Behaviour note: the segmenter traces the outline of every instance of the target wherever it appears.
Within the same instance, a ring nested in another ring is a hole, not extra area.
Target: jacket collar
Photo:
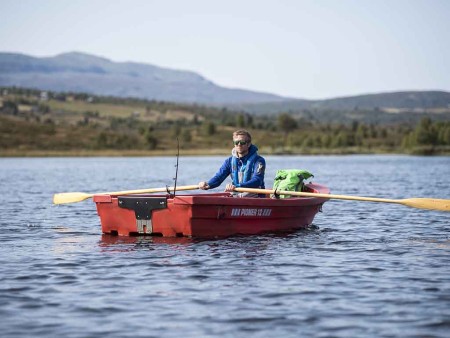
[[[255,153],[257,152],[258,148],[254,145],[252,144],[249,148],[248,154],[241,158],[239,158],[239,159],[245,162],[247,159]],[[232,156],[238,158],[235,147],[234,149],[233,147],[232,152]]]

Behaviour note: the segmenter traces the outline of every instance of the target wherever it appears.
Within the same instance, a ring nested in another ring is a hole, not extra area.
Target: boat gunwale
[[[319,197],[296,197],[276,199],[277,198],[233,197],[229,192],[217,192],[213,193],[179,194],[172,198],[169,194],[140,194],[128,195],[137,198],[145,198],[152,197],[156,198],[167,197],[168,203],[172,203],[176,205],[221,205],[244,206],[272,207],[305,206],[321,204],[327,201],[327,198]],[[325,186],[318,184],[309,183],[305,185],[309,192],[315,192],[325,194],[330,193],[330,189]],[[94,197],[94,202],[111,202],[111,199],[121,197],[124,195],[98,195],[98,199],[96,194]]]

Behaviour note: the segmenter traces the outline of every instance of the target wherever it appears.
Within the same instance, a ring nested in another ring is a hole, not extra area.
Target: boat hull
[[[168,237],[223,237],[240,234],[247,235],[269,232],[284,232],[304,228],[312,224],[314,217],[321,209],[322,204],[328,199],[324,198],[306,197],[283,199],[261,198],[241,198],[231,197],[229,193],[220,193],[210,194],[177,195],[174,198],[168,195],[133,195],[125,196],[103,195],[95,195],[94,200],[101,223],[103,233],[123,236],[144,235],[152,235]],[[323,186],[315,184],[308,184],[307,188],[309,192],[329,193],[329,189]]]

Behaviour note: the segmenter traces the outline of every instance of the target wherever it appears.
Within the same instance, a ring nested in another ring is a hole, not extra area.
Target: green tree
[[[182,127],[181,129],[181,127],[178,123],[172,126],[172,136],[176,138],[177,137],[181,134]]]
[[[442,145],[450,145],[450,122],[446,122],[438,125],[438,143]]]
[[[435,145],[437,137],[431,120],[430,118],[423,118],[420,122],[418,126],[416,127],[415,132],[416,143],[419,145]]]
[[[3,106],[1,109],[1,111],[5,114],[12,115],[16,115],[20,112],[19,111],[17,104],[15,102],[7,100],[8,101],[3,102]]]
[[[203,128],[202,128],[205,135],[210,136],[214,135],[216,132],[216,126],[213,122],[209,121],[205,121],[202,125]]]
[[[297,127],[297,122],[290,114],[286,113],[281,113],[278,117],[277,121],[278,127],[284,134],[284,145],[286,145],[288,138],[289,133],[296,129]]]
[[[147,130],[145,137],[145,139],[147,143],[149,149],[152,150],[156,149],[156,148],[158,144],[158,140],[153,134],[150,130]]]
[[[46,114],[50,112],[50,107],[48,105],[41,103],[38,106],[38,111],[41,113]]]
[[[296,129],[297,127],[297,122],[290,114],[286,113],[283,113],[278,116],[278,128],[287,134]]]
[[[310,148],[314,146],[315,144],[315,138],[311,135],[307,135],[304,139],[302,145],[302,146],[306,148]]]
[[[104,148],[106,148],[108,144],[108,138],[106,133],[104,132],[102,132],[97,136],[96,141],[96,146],[101,149]]]
[[[192,139],[191,133],[189,129],[184,128],[181,133],[181,140],[186,143],[190,143]]]
[[[245,120],[245,116],[242,114],[238,114],[236,117],[236,124],[238,128],[245,128],[246,126]]]

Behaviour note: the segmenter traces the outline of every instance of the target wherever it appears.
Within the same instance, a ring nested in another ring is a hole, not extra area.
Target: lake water
[[[330,200],[316,217],[313,228],[286,235],[267,235],[211,240],[148,238],[124,238],[102,235],[94,203],[90,200],[73,204],[54,206],[51,201],[53,193],[70,191],[97,192],[163,187],[174,183],[176,158],[0,158],[0,191],[2,197],[0,243],[0,336],[5,337],[237,337],[448,337],[450,330],[450,213],[409,208],[404,206],[376,203]],[[308,169],[315,175],[314,182],[325,184],[336,194],[392,198],[425,197],[450,199],[450,157],[368,156],[269,156],[265,184],[271,188],[276,169]],[[211,177],[223,161],[223,157],[180,157],[178,185],[191,185]]]

